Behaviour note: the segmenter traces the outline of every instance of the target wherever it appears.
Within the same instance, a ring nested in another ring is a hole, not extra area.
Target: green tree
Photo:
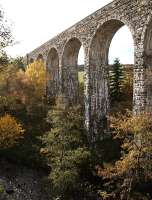
[[[83,175],[82,174],[86,172],[88,167],[89,167],[90,153],[87,147],[87,139],[83,124],[82,110],[79,106],[75,107],[71,107],[67,108],[64,104],[59,103],[54,109],[49,112],[47,120],[52,126],[51,130],[43,137],[44,148],[41,149],[41,153],[45,154],[47,158],[48,164],[51,168],[49,179],[51,180],[53,190],[52,192],[55,200],[57,198],[63,200],[80,199],[79,196],[82,191],[83,179]]]
[[[5,51],[4,52],[4,48],[11,44],[13,41],[13,40],[10,27],[7,22],[6,17],[5,19],[4,13],[0,5],[0,73],[3,69],[3,68],[9,64],[9,59]]]
[[[113,65],[112,64],[112,68],[109,73],[109,77],[110,81],[109,79],[110,98],[112,103],[116,102],[121,100],[122,95],[123,81],[123,69],[118,58],[116,58]]]
[[[22,69],[24,72],[25,70],[24,64],[23,57],[15,57],[17,58],[12,58],[10,62],[10,63],[19,69]]]
[[[1,7],[0,8],[0,52],[2,52],[3,48],[4,48],[10,44],[11,42],[12,44],[12,37],[10,27],[8,25],[6,18],[4,17],[4,13]]]
[[[0,63],[1,67],[0,70],[1,72],[4,68],[5,67],[8,65],[10,60],[9,59],[8,55],[5,53],[7,52],[1,51],[0,56]]]

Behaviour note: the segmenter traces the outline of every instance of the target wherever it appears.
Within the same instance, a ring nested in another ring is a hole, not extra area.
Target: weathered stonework
[[[41,56],[46,62],[51,75],[49,79],[53,82],[49,85],[55,87],[58,89],[53,89],[54,93],[63,92],[69,100],[73,100],[77,93],[78,82],[77,77],[77,65],[78,53],[82,44],[85,54],[85,64],[84,68],[85,74],[85,114],[86,126],[88,130],[94,130],[94,115],[99,122],[106,115],[108,108],[108,97],[107,76],[108,56],[109,46],[114,35],[123,25],[127,25],[131,32],[133,37],[135,54],[134,77],[133,105],[134,112],[137,113],[149,106],[148,109],[151,109],[151,95],[146,86],[146,69],[152,68],[152,0],[114,0],[113,2],[102,8],[92,14],[44,44],[27,55],[27,64]],[[56,49],[56,54],[50,58],[49,56],[52,49]],[[91,133],[90,137],[93,139],[96,132]]]

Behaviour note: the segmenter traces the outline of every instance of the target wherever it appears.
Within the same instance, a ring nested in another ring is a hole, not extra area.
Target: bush
[[[84,182],[82,177],[84,172],[86,175],[87,168],[89,168],[90,153],[87,147],[87,138],[84,130],[83,123],[83,116],[81,112],[81,107],[71,107],[67,108],[63,105],[57,105],[53,110],[49,112],[48,117],[48,122],[50,122],[52,126],[51,130],[43,137],[44,148],[40,151],[45,155],[47,159],[48,166],[52,167],[51,168],[49,179],[50,179],[52,186],[52,193],[54,197],[60,199],[64,200],[75,199],[75,196],[80,199],[76,194],[80,195],[83,190],[84,193],[83,186]]]
[[[9,115],[6,115],[0,118],[0,148],[3,149],[9,148],[15,145],[19,139],[23,138],[24,133],[24,129],[23,131],[21,124],[16,122],[15,118],[14,118]]]

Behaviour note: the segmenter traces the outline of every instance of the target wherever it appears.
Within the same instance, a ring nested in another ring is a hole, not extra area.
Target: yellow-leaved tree
[[[150,113],[142,112],[137,115],[133,115],[133,113],[128,111],[126,114],[119,114],[110,118],[111,126],[111,130],[113,130],[113,135],[115,139],[117,138],[121,143],[121,149],[122,155],[120,159],[116,161],[114,165],[112,163],[108,165],[103,167],[99,167],[98,170],[99,175],[109,180],[105,183],[105,191],[101,191],[101,196],[105,199],[120,199],[124,200],[128,199],[148,199],[143,197],[146,194],[152,198],[152,194],[151,190],[152,186],[152,118]],[[113,190],[109,190],[111,182],[113,185]],[[106,194],[108,198],[104,198],[105,194]]]
[[[27,66],[25,73],[26,76],[29,82],[33,85],[34,89],[34,93],[33,96],[38,99],[42,99],[42,97],[43,97],[45,93],[46,81],[46,69],[43,61],[42,60],[38,60],[36,61],[35,61]]]
[[[24,131],[20,123],[17,123],[17,122],[14,117],[11,116],[7,114],[6,115],[0,118],[0,148],[3,149],[9,148],[15,145],[19,139],[23,138],[24,132]]]

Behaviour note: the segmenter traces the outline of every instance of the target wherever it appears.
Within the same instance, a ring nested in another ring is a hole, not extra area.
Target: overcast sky
[[[5,14],[9,21],[12,25],[12,31],[15,41],[20,43],[6,50],[12,56],[16,56],[20,55],[23,56],[27,53],[31,51],[67,28],[74,24],[88,15],[99,9],[103,6],[111,2],[113,0],[0,0],[0,4],[1,4],[4,10]],[[110,49],[109,58],[110,62],[112,62],[114,58],[119,57],[122,63],[133,63],[133,42],[131,34],[127,27],[122,27],[116,34],[113,39]],[[83,57],[81,54],[79,63],[82,63]]]

